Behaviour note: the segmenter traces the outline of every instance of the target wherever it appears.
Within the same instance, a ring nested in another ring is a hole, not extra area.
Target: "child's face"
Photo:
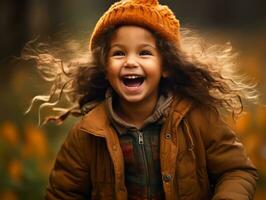
[[[109,52],[107,58],[107,78],[112,87],[120,97],[120,100],[125,101],[128,103],[140,103],[146,100],[151,101],[157,101],[159,83],[162,75],[162,59],[158,49],[156,46],[156,41],[153,35],[147,30],[143,28],[135,26],[122,26],[115,32],[111,39]]]

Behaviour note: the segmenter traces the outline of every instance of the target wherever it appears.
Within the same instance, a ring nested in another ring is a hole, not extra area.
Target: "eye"
[[[139,54],[139,55],[143,56],[152,55],[152,52],[148,50],[141,50]]]
[[[124,56],[125,54],[123,51],[119,50],[115,51],[110,54],[113,56]]]

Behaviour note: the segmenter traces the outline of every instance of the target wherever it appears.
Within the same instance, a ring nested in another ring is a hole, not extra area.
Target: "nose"
[[[138,67],[138,64],[136,56],[132,55],[128,55],[126,58],[124,65],[124,67],[132,68],[137,67]]]

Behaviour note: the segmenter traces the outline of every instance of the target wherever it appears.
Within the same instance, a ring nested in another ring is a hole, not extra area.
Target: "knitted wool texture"
[[[177,45],[179,44],[180,32],[179,30],[180,26],[179,21],[174,14],[167,6],[159,4],[158,0],[121,0],[121,1],[114,3],[103,15],[99,20],[96,25],[92,34],[89,46],[92,51],[94,49],[102,35],[108,28],[123,25],[135,25],[143,27],[156,32],[163,38]]]

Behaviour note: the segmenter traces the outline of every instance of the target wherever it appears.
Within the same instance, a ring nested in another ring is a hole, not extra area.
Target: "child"
[[[221,111],[228,110],[236,116],[242,112],[242,99],[256,99],[252,88],[245,84],[236,82],[231,75],[232,62],[229,51],[220,52],[213,47],[199,53],[200,45],[187,35],[181,36],[179,22],[167,6],[160,5],[157,0],[125,0],[114,3],[97,23],[90,40],[91,63],[84,65],[73,64],[68,73],[63,67],[51,91],[50,100],[55,98],[57,103],[63,93],[72,97],[73,107],[58,117],[48,119],[62,121],[70,114],[83,114],[82,118],[69,133],[57,156],[45,197],[46,200],[79,199],[160,199],[205,200],[209,199],[220,200],[247,200],[253,198],[257,177],[257,171],[245,153],[242,145],[227,124],[222,120]],[[47,61],[48,56],[39,55],[39,62]],[[55,72],[45,71],[49,76]],[[49,98],[43,98],[44,101],[49,102]],[[64,82],[63,75],[68,78]]]

